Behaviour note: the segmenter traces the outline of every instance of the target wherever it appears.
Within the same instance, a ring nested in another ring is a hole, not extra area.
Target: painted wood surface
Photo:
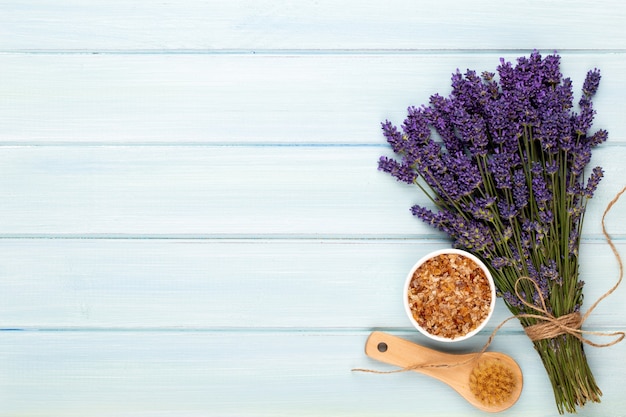
[[[531,49],[520,51],[464,51],[457,53],[442,51],[363,51],[308,51],[302,52],[276,51],[252,53],[193,53],[177,54],[168,52],[87,54],[74,52],[50,53],[5,53],[0,71],[3,89],[0,106],[3,116],[4,141],[17,144],[85,143],[106,144],[264,144],[382,145],[379,123],[387,119],[400,123],[405,119],[407,106],[424,104],[433,93],[449,91],[450,75],[458,69],[494,70],[502,56],[511,61]],[[626,142],[626,125],[621,116],[621,97],[626,96],[626,87],[622,81],[626,75],[622,53],[566,51],[562,52],[562,71],[572,79],[577,96],[587,71],[595,67],[601,68],[603,76],[602,85],[595,102],[597,126],[610,126],[611,144]]]
[[[481,415],[441,383],[416,374],[375,375],[352,372],[352,368],[392,369],[367,358],[363,350],[369,331],[382,329],[438,349],[410,328],[399,300],[406,273],[420,256],[451,243],[410,216],[409,207],[424,200],[417,192],[376,171],[377,156],[389,153],[378,124],[385,119],[401,124],[408,106],[424,104],[432,93],[448,91],[450,74],[457,69],[493,70],[502,56],[510,61],[535,49],[561,52],[563,69],[578,90],[588,69],[601,68],[603,79],[595,103],[597,127],[610,131],[609,141],[595,152],[593,163],[604,167],[607,174],[588,210],[580,258],[587,306],[616,282],[619,266],[601,234],[600,217],[607,203],[625,184],[626,119],[622,116],[626,69],[626,8],[618,1],[536,1],[514,2],[444,0],[435,2],[393,0],[382,2],[193,1],[167,2],[100,0],[85,2],[0,1],[0,416],[255,416],[334,415],[338,416]],[[518,324],[510,321],[497,335],[491,348],[512,355],[524,370],[525,386],[520,401],[503,416],[556,416],[546,372]],[[625,416],[625,344],[586,351],[604,395],[602,403],[583,407],[580,416]],[[625,288],[621,287],[600,305],[584,326],[590,331],[626,330]],[[612,210],[606,223],[621,253],[626,250],[625,200]],[[480,348],[489,334],[509,313],[499,303],[491,323],[476,339],[444,348],[462,353]]]
[[[196,50],[222,51],[237,50],[313,50],[344,49],[367,50],[371,49],[394,50],[408,49],[429,50],[532,49],[623,50],[626,33],[621,29],[626,12],[617,0],[600,0],[591,4],[584,0],[527,0],[514,3],[485,0],[462,2],[456,0],[424,1],[396,0],[359,2],[324,0],[297,2],[265,0],[187,0],[183,2],[153,2],[142,0],[97,0],[86,2],[75,0],[66,1],[61,5],[33,0],[3,2],[3,15],[0,19],[0,49],[34,51],[48,50],[113,51],[173,50],[177,51]]]

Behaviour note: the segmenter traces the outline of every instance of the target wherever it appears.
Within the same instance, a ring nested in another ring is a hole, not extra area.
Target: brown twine
[[[430,368],[450,368],[466,364],[477,359],[482,352],[464,361],[457,362],[452,364],[448,363],[433,363],[415,364],[411,365],[401,368],[393,370],[383,371],[375,370],[371,369],[357,368],[350,370],[354,372],[359,372],[379,374],[386,374],[401,373],[416,370]]]
[[[555,338],[565,332],[564,328],[579,329],[582,324],[582,317],[578,312],[574,312],[545,322],[525,327],[525,332],[532,341]]]
[[[602,231],[605,238],[618,262],[619,268],[619,277],[616,284],[596,300],[583,316],[578,312],[556,317],[549,312],[537,283],[531,277],[520,277],[515,284],[515,292],[520,301],[526,306],[538,312],[540,314],[520,314],[509,317],[500,323],[493,331],[482,349],[469,359],[452,364],[443,363],[411,365],[400,369],[389,371],[381,371],[357,368],[352,371],[386,374],[402,372],[427,368],[444,368],[459,366],[478,359],[489,347],[498,331],[509,321],[516,318],[530,318],[542,321],[524,328],[526,334],[533,341],[553,338],[563,334],[567,334],[577,338],[583,343],[595,347],[608,347],[619,343],[626,337],[626,333],[622,331],[610,332],[602,332],[582,330],[582,325],[599,303],[613,293],[618,287],[623,279],[624,269],[622,259],[605,227],[605,219],[608,213],[614,205],[626,191],[626,185],[608,204],[601,219]],[[527,302],[521,295],[519,291],[519,284],[525,280],[531,281],[539,296],[541,306],[537,306]],[[587,335],[610,337],[616,337],[611,342],[603,343],[595,343],[584,336]]]

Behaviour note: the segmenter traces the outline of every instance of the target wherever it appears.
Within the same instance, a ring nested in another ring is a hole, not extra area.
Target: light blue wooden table
[[[367,358],[363,350],[368,333],[378,328],[433,347],[411,328],[400,301],[405,273],[420,256],[451,243],[409,215],[409,207],[424,197],[376,170],[378,155],[390,153],[378,126],[385,118],[401,124],[408,106],[424,104],[430,94],[449,92],[449,75],[457,69],[495,70],[501,56],[511,61],[536,49],[561,53],[563,73],[572,77],[577,92],[588,69],[599,67],[604,77],[594,105],[598,111],[594,126],[610,131],[609,141],[595,152],[593,163],[603,166],[607,174],[587,213],[581,263],[589,302],[610,288],[618,277],[618,265],[600,233],[600,214],[626,180],[626,29],[626,9],[621,1],[542,0],[517,2],[440,0],[436,1],[187,1],[105,0],[53,2],[14,0],[0,3],[0,416],[482,416],[443,384],[414,373],[375,375],[350,372],[355,367],[390,369]],[[551,389],[538,357],[517,322],[508,323],[490,347],[513,356],[524,370],[525,386],[519,402],[503,416],[556,416]],[[603,349],[586,348],[604,400],[581,409],[580,416],[626,416],[626,343]],[[599,331],[626,330],[626,289],[623,285],[596,310],[584,326]],[[626,200],[614,207],[606,222],[619,250],[626,255]],[[489,326],[479,337],[448,349],[463,352],[479,348],[508,312],[500,302]]]

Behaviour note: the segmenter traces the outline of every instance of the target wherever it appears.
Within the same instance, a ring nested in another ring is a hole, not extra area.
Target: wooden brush
[[[491,352],[464,354],[450,354],[441,352],[418,345],[398,337],[381,332],[372,332],[366,343],[365,352],[371,358],[409,370],[415,371],[435,378],[447,384],[455,390],[471,404],[481,410],[489,412],[498,412],[509,408],[516,402],[521,394],[523,383],[523,379],[521,369],[511,357],[499,352]]]

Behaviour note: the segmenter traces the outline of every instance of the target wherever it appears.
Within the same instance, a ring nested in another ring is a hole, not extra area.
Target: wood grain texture
[[[377,375],[352,372],[352,368],[387,370],[398,369],[367,358],[363,352],[369,331],[356,332],[348,330],[341,332],[134,332],[4,332],[0,334],[0,399],[3,405],[0,416],[12,417],[16,415],[93,416],[241,416],[334,415],[415,416],[416,410],[426,415],[484,416],[442,383],[412,372],[388,375]],[[495,341],[492,348],[511,354],[524,371],[524,389],[518,402],[502,416],[547,416],[558,415],[552,409],[551,388],[538,358],[526,336],[508,336]],[[626,371],[622,347],[589,352],[589,359],[603,392],[604,403],[588,405],[579,415],[585,416],[620,415],[626,404],[622,386],[615,383]],[[421,343],[414,333],[399,332],[399,336]],[[486,340],[480,335],[477,344]]]
[[[401,125],[408,106],[424,104],[432,93],[448,93],[451,73],[457,69],[494,70],[501,56],[510,61],[535,49],[561,52],[563,72],[572,79],[577,93],[588,69],[601,68],[603,79],[594,103],[597,113],[594,127],[610,131],[609,142],[598,149],[591,164],[604,166],[606,175],[587,213],[580,261],[587,306],[614,284],[619,266],[601,234],[599,215],[625,181],[626,120],[622,115],[626,61],[625,9],[620,1],[536,0],[503,3],[493,0],[391,1],[182,1],[112,0],[49,2],[1,1],[0,26],[0,416],[341,416],[482,416],[444,385],[416,374],[373,375],[350,372],[354,368],[380,368],[363,351],[369,333],[376,328],[429,345],[408,323],[399,299],[405,274],[421,255],[451,243],[409,215],[410,206],[426,200],[416,191],[375,170],[378,157],[389,152],[379,128],[385,118]],[[531,417],[556,415],[549,383],[538,357],[517,323],[509,322],[496,337],[491,348],[511,355],[523,367],[525,386],[520,401],[503,415]],[[626,409],[624,344],[586,351],[604,395],[603,403],[585,406],[579,416],[623,416]],[[600,305],[585,324],[586,330],[626,330],[623,286]],[[621,253],[626,247],[625,200],[616,205],[606,221]],[[509,315],[500,301],[489,327],[473,340],[445,348],[458,353],[480,349],[492,328]]]
[[[30,0],[5,2],[0,20],[0,50],[35,50],[50,49],[98,51],[105,50],[158,50],[355,49],[431,49],[449,50],[486,49],[584,49],[623,50],[626,36],[623,30],[623,21],[626,16],[622,3],[617,0],[589,2],[582,0],[533,0],[516,3],[504,3],[493,0],[466,2],[443,0],[437,2],[400,0],[355,2],[330,0],[297,2],[261,0],[210,1],[202,0],[188,0],[184,2],[116,1],[97,0],[86,3],[78,0],[66,1],[62,6]]]
[[[450,246],[446,240],[409,240],[241,239],[214,240],[203,239],[1,239],[0,244],[0,314],[2,327],[33,330],[64,329],[187,329],[191,330],[268,329],[366,329],[378,327],[408,329],[411,325],[403,310],[402,293],[406,275],[416,261],[430,251]],[[586,241],[581,249],[581,279],[587,282],[585,290],[587,307],[616,282],[618,277],[617,261],[603,241]],[[585,326],[591,329],[623,327],[623,298],[626,290],[622,287],[596,309]],[[495,314],[486,328],[487,333],[511,314],[498,299]],[[522,332],[517,322],[512,322],[503,329],[507,332]],[[617,247],[623,252],[626,246],[622,240]]]
[[[389,154],[387,147],[319,146],[209,146],[89,146],[15,146],[4,148],[0,156],[0,166],[5,174],[0,179],[0,234],[6,236],[156,236],[255,237],[262,236],[285,237],[430,237],[435,231],[412,217],[409,210],[414,204],[428,204],[428,199],[415,187],[396,182],[391,176],[377,171],[377,162],[380,154]],[[624,185],[623,147],[608,145],[596,150],[592,163],[605,166],[605,180],[589,205],[585,232],[597,238],[600,233],[599,217],[608,203]],[[626,233],[626,225],[619,221],[619,215],[612,215],[609,230],[618,237]]]
[[[306,51],[301,53],[277,52],[266,54],[130,54],[124,53],[104,54],[0,54],[0,114],[4,115],[0,141],[11,144],[97,143],[148,144],[361,144],[378,145],[384,143],[379,124],[387,119],[399,125],[405,120],[407,107],[424,105],[433,93],[450,94],[450,75],[457,70],[495,71],[501,57],[513,61],[524,52],[499,51],[404,53],[343,53],[338,51],[328,54]],[[596,67],[601,68],[603,79],[593,104],[597,112],[594,127],[609,130],[611,143],[625,143],[626,121],[621,116],[621,97],[626,97],[624,53],[564,52],[562,56],[562,72],[572,79],[575,94],[578,99],[586,72]]]

